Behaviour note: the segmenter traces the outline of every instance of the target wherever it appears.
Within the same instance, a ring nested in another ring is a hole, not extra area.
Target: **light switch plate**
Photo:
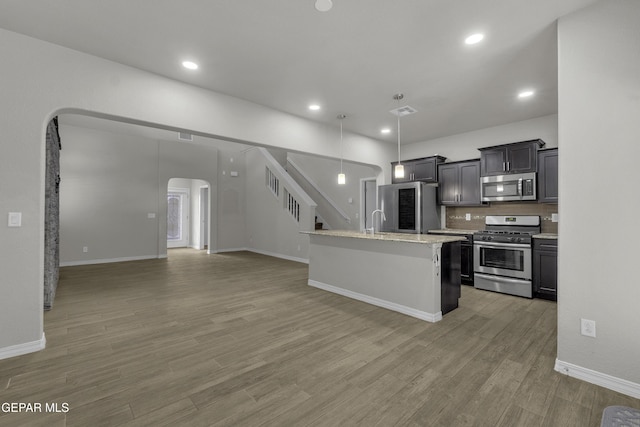
[[[156,214],[154,213],[148,213],[147,216],[148,219],[152,219],[156,217]]]
[[[558,213],[552,213],[551,218],[552,222],[557,223],[559,219],[558,218]]]
[[[21,227],[21,212],[9,212],[8,215],[8,227]]]

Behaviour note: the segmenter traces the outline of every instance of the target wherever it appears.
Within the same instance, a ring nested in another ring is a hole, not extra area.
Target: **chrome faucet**
[[[375,233],[375,226],[374,219],[375,213],[380,213],[383,221],[386,221],[386,217],[383,210],[377,209],[372,212],[371,219],[371,228],[365,229],[365,235],[369,230],[373,236]]]

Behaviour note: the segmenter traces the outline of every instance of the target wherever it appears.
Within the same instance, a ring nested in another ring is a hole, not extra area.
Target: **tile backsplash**
[[[543,233],[558,233],[558,222],[552,222],[552,214],[558,212],[558,206],[554,204],[547,204],[532,202],[494,202],[487,206],[475,207],[446,207],[446,227],[454,229],[476,229],[480,230],[485,228],[485,217],[488,215],[537,215],[541,217],[541,228]],[[466,214],[471,214],[471,221],[466,220]]]

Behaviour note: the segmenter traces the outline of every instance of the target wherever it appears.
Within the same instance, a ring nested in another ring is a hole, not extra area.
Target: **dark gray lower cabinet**
[[[558,148],[543,150],[538,151],[538,202],[547,203],[558,203]]]
[[[557,240],[553,239],[539,239],[535,238],[533,241],[533,289],[534,297],[557,301]]]
[[[473,247],[472,235],[465,235],[467,242],[461,242],[461,282],[464,284],[473,286],[474,282],[473,274],[474,272]]]
[[[452,234],[466,238],[466,241],[460,242],[460,279],[462,284],[473,286],[474,282],[474,276],[473,278],[474,269],[473,236],[472,234],[456,233],[439,233],[436,231],[430,231],[429,234],[440,235],[447,235],[451,236]]]
[[[453,310],[458,307],[458,301],[461,295],[461,279],[460,274],[461,246],[460,242],[450,242],[442,245],[441,252],[441,310],[443,315]]]

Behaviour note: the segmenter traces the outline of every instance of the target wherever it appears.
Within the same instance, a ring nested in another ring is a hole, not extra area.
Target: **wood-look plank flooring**
[[[45,313],[46,350],[0,361],[0,402],[68,403],[68,413],[0,413],[1,426],[417,426],[599,426],[603,408],[609,405],[640,406],[640,401],[554,372],[556,352],[556,305],[551,302],[514,297],[463,287],[460,307],[433,324],[307,286],[307,265],[246,252],[211,255],[188,249],[171,250],[167,259],[63,268],[53,311]]]

